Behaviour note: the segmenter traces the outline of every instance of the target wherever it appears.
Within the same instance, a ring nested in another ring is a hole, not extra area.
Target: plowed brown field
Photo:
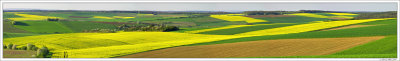
[[[230,57],[258,57],[281,56],[298,56],[321,55],[326,55],[341,51],[352,47],[366,43],[371,41],[378,40],[384,38],[384,36],[375,36],[373,37],[361,37],[339,38],[323,38],[301,39],[288,39],[270,40],[252,41],[246,42],[230,43],[210,45],[192,46],[186,46],[170,48],[159,50],[140,53],[125,56],[119,57],[122,58],[207,58]]]

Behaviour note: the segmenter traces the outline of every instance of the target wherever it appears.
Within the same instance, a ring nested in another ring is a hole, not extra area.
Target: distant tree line
[[[161,25],[150,25],[138,24],[128,25],[125,24],[117,26],[118,30],[129,31],[162,31],[160,32],[175,31],[180,29],[176,26],[168,26],[163,24]]]
[[[118,27],[115,29],[102,29],[96,28],[98,29],[85,30],[81,32],[90,33],[114,33],[118,31],[129,31],[127,32],[132,31],[148,31],[163,32],[174,31],[179,30],[179,27],[175,26],[170,26],[163,24],[155,24],[151,23],[153,24],[143,23],[139,23],[135,24],[129,24],[115,25]]]
[[[297,11],[247,11],[243,12],[244,14],[249,15],[280,15],[294,13],[323,13],[332,12],[334,11],[330,11],[316,10],[301,10]]]
[[[397,11],[389,11],[387,12],[362,12],[358,13],[359,15],[353,19],[370,19],[385,18],[396,18],[397,16]]]
[[[249,15],[281,15],[286,14],[293,13],[295,12],[287,11],[245,11],[244,14]]]
[[[97,28],[95,29],[88,30],[84,30],[81,32],[90,33],[114,33],[118,31],[117,29],[101,29]]]

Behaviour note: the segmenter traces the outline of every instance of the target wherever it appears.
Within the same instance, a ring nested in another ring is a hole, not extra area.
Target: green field
[[[37,33],[69,33],[73,32],[72,30],[58,22],[41,21],[21,21],[20,23],[15,25],[16,28],[19,28],[30,32]]]
[[[31,33],[12,33],[4,32],[3,34],[3,38],[10,38],[17,37],[30,36],[38,35],[42,35],[43,34]]]
[[[17,33],[27,33],[27,31],[20,29],[17,28],[13,26],[14,25],[10,22],[7,22],[3,21],[3,29],[7,29],[2,32],[6,32]]]
[[[294,17],[271,17],[257,18],[258,19],[268,20],[269,22],[274,23],[305,23],[315,21],[325,21],[330,19],[321,18],[317,18],[307,17],[300,16],[296,16]]]
[[[84,21],[61,21],[59,22],[75,32],[81,32],[85,30],[98,29],[96,28],[103,29],[115,29],[116,27],[116,26],[109,24],[96,23],[92,22]]]
[[[241,33],[252,31],[267,29],[269,29],[274,28],[287,26],[294,25],[296,24],[273,24],[271,25],[262,25],[250,26],[242,27],[234,28],[226,29],[211,31],[196,33],[199,34],[209,34],[224,35],[231,35]],[[230,32],[227,32],[228,31]]]

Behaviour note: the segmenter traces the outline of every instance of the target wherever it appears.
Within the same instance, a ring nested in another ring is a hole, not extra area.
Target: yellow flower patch
[[[30,20],[47,20],[49,18],[54,18],[63,19],[59,17],[45,16],[34,15],[26,14],[22,14],[16,13],[14,14],[22,17],[18,18],[8,18],[8,19],[16,21]]]

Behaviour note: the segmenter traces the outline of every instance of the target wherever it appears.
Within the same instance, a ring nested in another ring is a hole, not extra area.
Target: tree
[[[27,50],[33,50],[31,49],[35,46],[33,45],[28,43],[27,46]]]
[[[17,45],[14,44],[12,47],[12,50],[17,50]]]
[[[13,44],[9,43],[11,44],[8,44],[7,48],[10,49],[12,49]]]
[[[47,47],[43,46],[42,48],[37,50],[37,57],[40,58],[47,58],[47,56],[49,53],[49,51]]]
[[[57,18],[53,18],[55,19],[51,18],[48,18],[48,21],[59,21],[59,19]]]

